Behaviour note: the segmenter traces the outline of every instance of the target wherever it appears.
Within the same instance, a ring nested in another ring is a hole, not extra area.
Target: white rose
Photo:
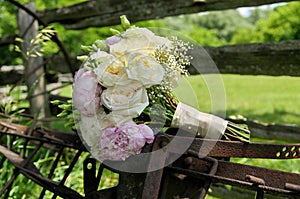
[[[103,91],[101,98],[103,105],[107,107],[109,109],[113,111],[121,111],[125,113],[127,115],[132,115],[132,117],[135,117],[139,115],[143,111],[145,107],[147,107],[149,103],[147,93],[145,87],[140,84],[140,83],[136,81],[132,81],[130,84],[126,85],[118,85],[111,87],[110,87]]]
[[[99,83],[103,86],[106,87],[113,86],[117,84],[121,84],[124,85],[128,84],[127,79],[128,81],[127,75],[125,71],[125,67],[122,61],[116,57],[103,51],[99,51],[90,62],[94,62],[97,66],[94,70],[94,71],[98,78]]]
[[[145,87],[149,87],[153,85],[160,84],[164,76],[165,71],[163,67],[152,57],[143,54],[137,53],[133,53],[129,58],[127,70],[127,74],[129,79],[140,81]]]
[[[137,52],[144,53],[150,55],[152,55],[155,49],[158,47],[165,45],[171,45],[171,41],[166,38],[158,36],[157,36],[147,28],[131,28],[126,30],[126,32],[121,35],[121,40],[114,44],[109,46],[110,48],[110,53],[113,54],[126,51],[127,52]]]

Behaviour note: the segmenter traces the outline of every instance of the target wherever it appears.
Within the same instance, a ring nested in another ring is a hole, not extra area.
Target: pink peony
[[[73,97],[73,103],[77,110],[79,110],[83,115],[90,116],[94,115],[100,111],[101,101],[102,88],[100,84],[98,83],[96,78],[96,74],[90,71],[84,71],[84,69],[79,69],[76,73],[74,78],[72,99]]]
[[[152,129],[147,126],[148,125],[142,124],[138,125],[132,121],[123,123],[117,127],[107,128],[102,131],[99,141],[100,156],[100,160],[124,160],[131,155],[139,154],[146,142],[148,143],[152,143],[154,139],[154,135]]]

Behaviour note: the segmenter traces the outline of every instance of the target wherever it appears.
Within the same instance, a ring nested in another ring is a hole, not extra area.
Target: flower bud
[[[89,58],[88,57],[87,55],[82,55],[84,56],[77,56],[77,60],[84,62],[85,61]]]
[[[92,46],[87,46],[81,45],[81,50],[85,51],[86,52],[92,52],[93,50]]]
[[[114,35],[120,35],[121,34],[120,31],[116,30],[117,29],[110,28],[111,33]]]
[[[108,51],[108,47],[104,41],[102,40],[96,40],[93,45],[94,48],[98,48],[93,50],[101,49],[99,50],[103,51]]]
[[[130,26],[130,22],[127,18],[126,15],[121,15],[123,16],[120,16],[121,21],[121,25],[124,30],[128,30],[126,29],[130,28],[131,24]]]

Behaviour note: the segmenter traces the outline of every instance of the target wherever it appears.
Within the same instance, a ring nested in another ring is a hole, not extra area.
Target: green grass
[[[187,78],[197,98],[200,110],[207,112],[211,112],[212,108],[211,106],[214,101],[218,102],[219,100],[211,97],[206,85],[205,78],[212,77],[217,80],[221,78],[224,84],[224,88],[226,101],[226,106],[221,107],[226,109],[226,116],[237,115],[241,115],[251,120],[256,120],[268,123],[289,124],[295,124],[300,126],[300,77],[280,77],[258,76],[223,75],[218,77],[213,75],[206,75],[202,76],[198,75],[196,76],[191,76]],[[192,90],[189,88],[185,88],[189,85],[185,84],[177,89],[179,93],[179,97],[188,101],[193,97],[191,91],[187,94],[186,90]],[[213,93],[215,89],[221,89],[223,85],[213,85],[209,84]]]

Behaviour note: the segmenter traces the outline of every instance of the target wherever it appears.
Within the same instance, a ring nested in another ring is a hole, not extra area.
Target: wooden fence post
[[[25,80],[26,86],[27,84],[28,91],[32,91],[29,93],[30,109],[30,113],[37,116],[41,118],[45,117],[49,115],[49,107],[48,96],[47,94],[43,94],[46,90],[46,82],[44,77],[45,73],[43,65],[43,58],[40,56],[35,57],[26,55],[30,47],[30,41],[36,37],[38,33],[38,22],[31,16],[23,10],[19,9],[17,15],[17,21],[19,32],[19,36],[24,40],[21,44],[21,49],[23,53],[23,61],[25,69],[24,74]],[[35,5],[32,1],[25,6],[31,10],[31,11],[35,12]],[[37,48],[41,48],[38,45]]]

